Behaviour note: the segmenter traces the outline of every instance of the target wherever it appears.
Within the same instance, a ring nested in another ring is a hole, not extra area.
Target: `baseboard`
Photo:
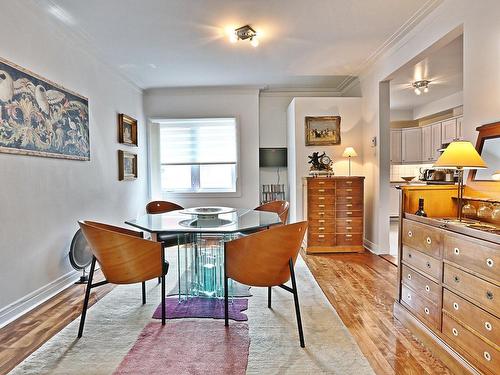
[[[380,254],[379,250],[377,245],[365,238],[363,240],[363,244],[366,249],[375,254],[378,255]]]
[[[46,285],[18,300],[8,305],[0,310],[0,328],[6,325],[20,316],[26,313],[52,297],[78,280],[79,272],[75,271],[71,271]]]

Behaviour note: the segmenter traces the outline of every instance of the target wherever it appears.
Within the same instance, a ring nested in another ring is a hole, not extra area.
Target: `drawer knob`
[[[430,292],[430,288],[427,284],[425,287],[425,290],[428,292]]]
[[[318,205],[319,208],[323,208],[326,206],[323,204]]]
[[[353,236],[350,234],[346,234],[345,237],[350,238]]]
[[[325,236],[323,234],[319,234],[318,237],[319,238],[324,238]]]
[[[324,212],[320,212],[317,214],[321,215],[324,215]]]
[[[491,258],[487,258],[486,262],[487,266],[491,268],[492,266],[493,268],[494,262]]]
[[[318,184],[323,185],[326,183],[323,181],[319,181]]]
[[[408,301],[409,300],[411,300],[411,296],[409,293],[407,296]]]
[[[317,198],[320,200],[324,200],[326,198],[322,196],[321,196]]]
[[[352,181],[346,181],[346,184],[352,184]]]
[[[352,215],[352,212],[351,211],[347,211],[346,214],[348,215]]]
[[[318,227],[318,230],[322,231],[326,228],[323,227]]]
[[[353,197],[351,196],[347,196],[346,199],[348,200],[352,200]]]
[[[459,255],[460,253],[460,249],[456,247],[454,249],[454,253],[455,255]]]
[[[460,280],[459,276],[455,275],[454,278],[454,280],[457,284],[458,282],[459,284]]]
[[[491,354],[489,352],[485,351],[483,354],[485,359],[488,361],[491,361]]]
[[[352,189],[346,189],[347,192],[352,192]]]
[[[492,300],[493,300],[494,296],[493,297],[493,292],[489,291],[487,291],[486,294],[487,299]]]
[[[319,190],[317,191],[322,193],[326,190],[322,189],[318,189]]]
[[[486,321],[484,324],[486,330],[488,331],[492,331],[492,324],[490,322]]]
[[[431,268],[431,263],[427,261],[426,264],[427,268]]]
[[[347,219],[346,222],[347,223],[352,223],[352,220],[351,219]]]
[[[456,328],[452,328],[452,332],[454,336],[458,336],[458,330]]]
[[[346,230],[352,230],[352,227],[348,226],[347,225]]]
[[[347,207],[352,207],[352,204],[346,204]]]
[[[459,308],[459,304],[456,302],[453,303],[453,308],[456,310],[460,309]]]
[[[425,307],[424,310],[425,314],[429,315],[430,313],[430,312],[429,308]]]
[[[323,223],[326,221],[324,220],[318,220],[319,223]]]
[[[427,236],[426,241],[429,246],[432,242],[432,239],[429,237],[428,238]]]
[[[411,274],[407,274],[409,275],[407,276],[408,280],[411,280],[412,276],[411,278]]]
[[[410,237],[410,239],[413,235],[413,233],[410,229],[408,232],[408,237]]]

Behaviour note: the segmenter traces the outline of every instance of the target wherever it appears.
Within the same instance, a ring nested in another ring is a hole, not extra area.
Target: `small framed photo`
[[[305,116],[305,146],[328,145],[337,145],[341,144],[340,128],[341,116]]]
[[[118,136],[120,143],[132,146],[138,146],[137,129],[137,120],[131,117],[124,114],[118,114],[119,135]]]
[[[131,153],[126,151],[118,150],[119,177],[119,181],[128,180],[132,180],[137,179],[138,175],[137,170],[137,154]]]

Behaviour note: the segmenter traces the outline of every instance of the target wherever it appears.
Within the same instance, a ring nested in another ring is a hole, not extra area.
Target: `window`
[[[237,131],[235,118],[207,118],[203,119],[186,119],[164,120],[160,122],[160,183],[162,192],[194,193],[227,192],[236,192],[237,172]]]

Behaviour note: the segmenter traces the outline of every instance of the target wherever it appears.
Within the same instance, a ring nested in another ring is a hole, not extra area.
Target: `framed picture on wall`
[[[305,146],[328,145],[337,145],[341,144],[340,128],[341,116],[305,116]]]
[[[120,143],[132,146],[138,146],[137,129],[137,120],[131,117],[124,114],[118,114],[119,136],[119,143]]]
[[[138,177],[137,168],[137,154],[131,153],[126,151],[118,150],[119,177],[119,181],[128,180],[133,180]]]

